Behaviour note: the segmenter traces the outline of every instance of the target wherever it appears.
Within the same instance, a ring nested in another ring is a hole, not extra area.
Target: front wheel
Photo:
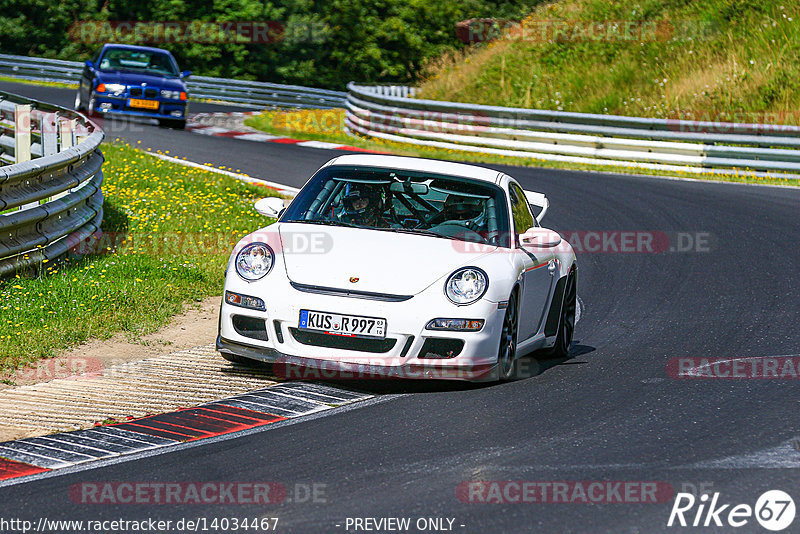
[[[74,105],[74,109],[79,112],[83,111],[83,107],[82,100],[80,95],[80,91],[79,90],[76,94]]]
[[[518,327],[518,314],[516,293],[513,293],[509,299],[503,323],[500,339],[500,344],[498,354],[498,379],[501,381],[511,380],[515,375],[516,363],[516,350]]]
[[[95,118],[100,115],[95,111],[96,101],[95,97],[91,96],[85,110],[86,115],[91,118]]]

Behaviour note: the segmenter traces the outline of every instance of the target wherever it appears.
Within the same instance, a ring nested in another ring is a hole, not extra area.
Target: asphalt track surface
[[[678,492],[685,484],[710,486],[723,503],[754,503],[763,491],[780,488],[799,500],[800,451],[799,384],[798,380],[677,380],[667,374],[667,361],[677,357],[759,357],[800,353],[798,318],[800,254],[800,190],[492,165],[519,179],[524,187],[547,193],[552,205],[546,224],[559,231],[640,231],[708,233],[710,251],[643,253],[579,253],[579,291],[584,307],[569,360],[539,363],[533,377],[498,385],[390,383],[363,384],[386,399],[347,411],[229,439],[175,449],[158,455],[0,488],[1,516],[7,518],[116,519],[279,516],[278,532],[345,532],[346,517],[453,517],[456,532],[645,532],[687,529],[665,527],[673,501],[654,504],[481,504],[460,502],[455,489],[464,481],[666,481]],[[325,502],[288,502],[266,506],[82,505],[69,500],[70,485],[90,481],[188,482],[213,481],[278,481],[291,489],[296,484],[325,484]],[[340,152],[204,136],[132,124],[108,135],[172,154],[241,170],[258,177],[299,187],[319,165]],[[15,85],[31,97],[70,105],[72,91]],[[764,532],[752,517],[738,532]]]

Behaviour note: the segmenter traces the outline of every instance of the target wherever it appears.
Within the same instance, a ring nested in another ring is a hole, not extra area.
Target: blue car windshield
[[[155,51],[148,51],[125,49],[111,48],[106,50],[101,59],[98,68],[102,71],[126,71],[139,72],[162,76],[178,76],[178,70],[173,59],[167,54]]]
[[[509,238],[509,219],[504,192],[494,184],[471,179],[413,171],[345,166],[330,166],[320,170],[289,205],[280,221],[365,228],[393,232],[409,233],[507,247]]]

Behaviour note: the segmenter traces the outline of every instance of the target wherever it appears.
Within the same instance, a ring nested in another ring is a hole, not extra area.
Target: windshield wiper
[[[311,224],[333,226],[338,226],[354,228],[367,228],[365,227],[342,221],[337,221],[321,219],[322,220],[289,220],[283,222],[289,222]]]
[[[459,240],[459,238],[452,236],[445,235],[434,232],[428,230],[420,229],[416,230],[412,229],[400,228],[378,228],[379,230],[383,230],[401,233],[430,236],[452,240]]]

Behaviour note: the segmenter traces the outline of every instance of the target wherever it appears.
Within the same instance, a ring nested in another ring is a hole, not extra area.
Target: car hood
[[[185,84],[178,78],[147,74],[122,71],[99,72],[98,77],[103,83],[111,84],[136,85],[146,84],[148,86],[171,90],[185,91]]]
[[[375,230],[290,223],[281,223],[279,227],[280,240],[287,274],[290,280],[297,283],[323,287],[399,295],[416,295],[444,276],[486,254],[494,251],[497,247],[481,246],[443,238]]]

